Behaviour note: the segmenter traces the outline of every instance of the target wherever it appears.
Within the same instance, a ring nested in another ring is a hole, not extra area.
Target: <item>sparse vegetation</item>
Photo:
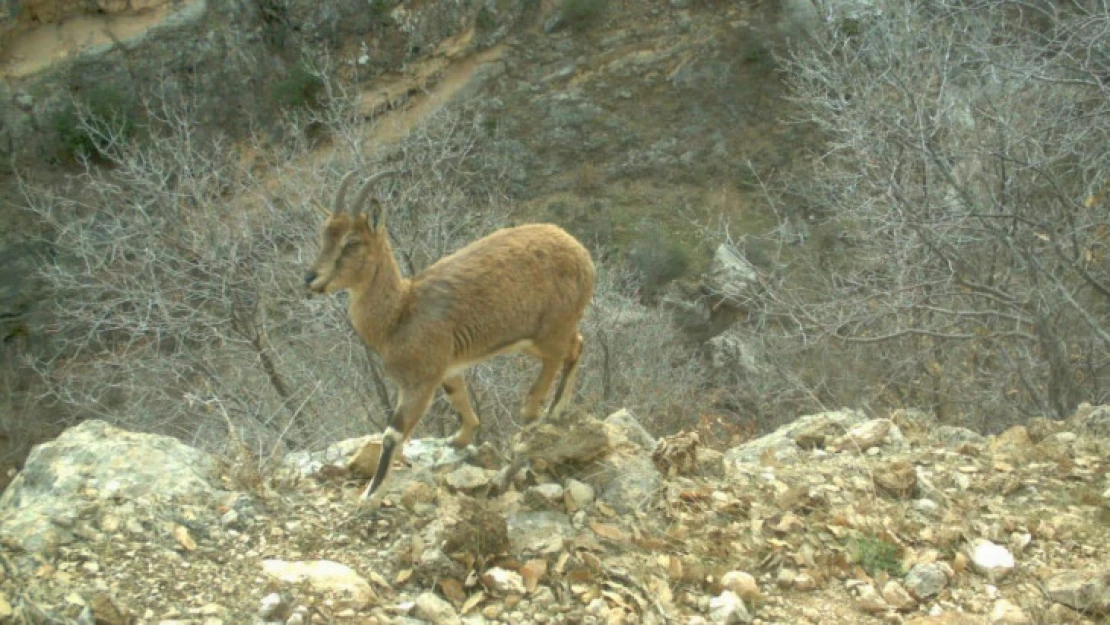
[[[690,265],[691,260],[689,251],[683,242],[655,227],[649,227],[629,251],[629,261],[640,278],[643,296],[649,301],[653,300],[664,286],[685,274]]]
[[[845,25],[835,18],[822,23],[810,41],[798,45],[784,66],[801,121],[820,133],[811,158],[796,160],[788,176],[772,182],[769,200],[782,218],[783,258],[790,261],[779,290],[767,301],[766,317],[788,322],[771,328],[811,342],[804,352],[789,348],[773,358],[802,377],[799,388],[835,405],[912,405],[926,407],[950,422],[990,431],[1031,416],[1066,417],[1080,401],[1106,401],[1110,387],[1110,265],[1104,262],[1108,216],[1104,196],[1110,129],[1109,54],[1088,54],[1110,20],[1106,9],[1081,4],[1034,18],[1018,3],[941,2],[928,5],[892,4]]]
[[[572,29],[576,31],[586,30],[602,18],[607,8],[608,0],[563,0],[560,6],[562,20]]]
[[[497,25],[496,17],[491,10],[484,3],[479,9],[475,18],[475,27],[480,32],[489,32],[495,29]]]
[[[850,550],[855,561],[871,576],[875,577],[882,573],[897,577],[904,573],[901,561],[901,547],[876,536],[864,535],[853,540],[850,544]]]
[[[61,109],[55,112],[52,119],[53,128],[58,140],[60,156],[65,160],[74,161],[101,157],[113,145],[130,141],[136,132],[136,102],[123,89],[106,84],[76,96]]]
[[[283,108],[314,108],[320,105],[324,84],[320,75],[302,62],[292,65],[286,77],[272,84],[270,88],[270,96],[273,103],[277,106]]]

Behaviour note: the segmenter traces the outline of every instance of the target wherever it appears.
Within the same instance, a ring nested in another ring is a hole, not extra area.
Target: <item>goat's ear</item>
[[[331,214],[326,207],[319,203],[313,201],[312,205],[316,212],[325,218],[330,218]]]
[[[370,226],[376,231],[380,231],[384,229],[386,224],[387,211],[383,203],[378,198],[372,198],[369,203],[367,215]]]

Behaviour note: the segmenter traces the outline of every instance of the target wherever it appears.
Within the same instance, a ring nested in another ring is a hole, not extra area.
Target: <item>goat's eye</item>
[[[343,250],[347,250],[352,249],[360,244],[362,242],[356,237],[350,238],[345,240],[343,244]]]

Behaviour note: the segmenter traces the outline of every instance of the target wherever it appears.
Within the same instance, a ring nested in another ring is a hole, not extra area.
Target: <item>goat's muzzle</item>
[[[324,292],[324,288],[322,286],[314,286],[314,283],[318,280],[319,276],[316,272],[317,271],[309,269],[304,276],[304,284],[308,297],[311,297],[316,294],[320,294]]]

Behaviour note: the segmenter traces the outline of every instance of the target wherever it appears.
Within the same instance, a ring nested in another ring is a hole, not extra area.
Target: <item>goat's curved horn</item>
[[[334,199],[333,206],[333,214],[339,214],[345,211],[344,200],[351,184],[358,170],[354,170],[349,172],[342,178]]]
[[[385,170],[371,176],[362,186],[354,202],[354,207],[352,211],[352,216],[356,216],[360,215],[368,197],[376,182],[384,178],[399,173],[395,170]],[[375,215],[375,226],[379,220],[379,216]]]

